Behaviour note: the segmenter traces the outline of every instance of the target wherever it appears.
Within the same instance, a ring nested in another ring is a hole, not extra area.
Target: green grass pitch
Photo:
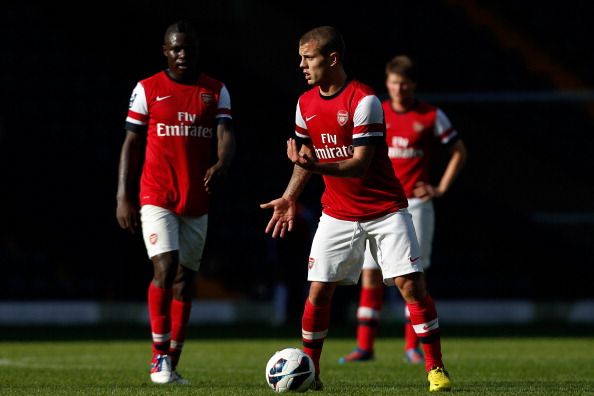
[[[0,395],[262,395],[274,395],[264,382],[264,368],[269,357],[278,349],[301,346],[298,338],[230,338],[218,339],[214,335],[201,340],[198,328],[186,343],[179,370],[192,384],[188,386],[151,384],[148,377],[149,341],[139,338],[64,340],[49,341],[8,339],[0,340]],[[443,338],[443,351],[446,365],[452,377],[454,387],[451,393],[465,396],[478,395],[594,395],[594,337],[523,336],[519,337],[458,336]],[[326,389],[321,392],[310,392],[321,395],[428,395],[423,367],[406,365],[402,360],[402,338],[379,338],[377,344],[376,360],[372,362],[343,365],[337,364],[337,359],[353,347],[354,339],[342,337],[332,338],[332,333],[326,342],[322,359],[322,378]]]

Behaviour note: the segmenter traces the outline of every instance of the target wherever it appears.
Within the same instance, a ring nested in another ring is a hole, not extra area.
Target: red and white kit
[[[224,84],[202,73],[195,84],[182,84],[174,81],[163,71],[139,82],[132,93],[126,124],[126,130],[147,135],[146,151],[140,186],[141,215],[143,234],[149,257],[165,252],[179,250],[181,264],[194,270],[198,270],[206,236],[207,228],[208,197],[203,180],[206,172],[211,165],[212,139],[216,137],[217,119],[231,116],[230,96]]]
[[[231,109],[229,93],[222,83],[202,73],[197,82],[191,85],[175,82],[163,71],[139,82],[132,93],[126,124],[126,129],[134,132],[147,133],[146,155],[141,178],[140,201],[141,206],[149,204],[168,209],[179,215],[198,216],[208,212],[208,195],[203,184],[204,175],[209,167],[212,148],[212,138],[216,133],[217,119],[223,117],[231,117]]]
[[[413,191],[415,184],[419,182],[430,183],[429,173],[431,156],[437,144],[445,146],[454,143],[459,137],[457,131],[453,128],[449,119],[440,109],[418,100],[413,107],[405,112],[397,112],[392,107],[389,99],[382,103],[386,121],[386,138],[389,149],[388,153],[393,165],[394,172],[402,184],[407,198],[414,198]]]
[[[458,132],[453,128],[449,119],[440,109],[423,102],[416,101],[414,106],[406,112],[397,112],[392,108],[390,99],[381,103],[386,119],[386,138],[388,145],[389,154],[395,174],[402,184],[408,199],[408,210],[412,216],[417,238],[420,246],[423,268],[427,269],[431,262],[431,254],[435,223],[434,205],[432,201],[423,201],[414,197],[414,186],[419,182],[431,184],[429,175],[431,156],[437,147],[450,145],[459,139]],[[379,269],[378,265],[369,252],[366,252],[363,269]]]
[[[356,146],[376,145],[376,151],[367,174],[361,178],[347,178],[323,176],[326,188],[322,198],[323,214],[311,248],[308,279],[312,281],[356,283],[360,272],[365,246],[365,241],[369,241],[373,253],[379,260],[386,278],[413,272],[421,272],[418,245],[410,217],[406,210],[407,202],[402,187],[394,174],[387,152],[384,118],[380,101],[369,87],[352,79],[334,96],[325,97],[320,95],[318,86],[300,96],[296,112],[296,134],[299,141],[312,145],[319,162],[335,162],[351,158]],[[405,227],[396,223],[411,225]]]

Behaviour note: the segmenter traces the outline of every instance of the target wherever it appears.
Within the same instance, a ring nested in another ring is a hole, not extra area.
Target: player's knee
[[[173,252],[169,252],[161,254],[152,257],[151,259],[153,263],[154,273],[154,278],[153,282],[159,287],[163,287],[168,288],[172,286],[175,280],[178,263],[177,254],[173,254]]]
[[[335,288],[334,284],[322,282],[312,282],[310,289],[308,298],[311,304],[315,306],[320,306],[330,304],[332,299]]]
[[[173,285],[173,298],[180,301],[191,301],[194,295],[193,283],[191,282],[180,281],[180,282],[176,281]]]
[[[381,270],[367,269],[369,270],[363,270],[362,275],[362,286],[365,288],[376,288],[383,287],[383,276]]]
[[[415,273],[410,275],[395,278],[395,284],[398,288],[402,296],[406,302],[411,302],[418,301],[422,300],[425,296],[426,290],[423,277],[420,273]]]

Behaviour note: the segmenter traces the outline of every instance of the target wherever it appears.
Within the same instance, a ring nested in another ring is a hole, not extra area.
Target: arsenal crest
[[[201,93],[201,99],[204,105],[210,105],[213,101],[213,95],[210,93]]]
[[[339,110],[337,113],[337,121],[340,126],[344,126],[347,122],[349,117],[349,113],[345,110]]]
[[[425,126],[421,123],[417,121],[416,120],[413,124],[413,130],[418,133],[422,132],[425,128]]]
[[[154,233],[150,235],[149,238],[150,243],[154,245],[154,243],[155,245],[158,239],[158,235],[155,233]]]

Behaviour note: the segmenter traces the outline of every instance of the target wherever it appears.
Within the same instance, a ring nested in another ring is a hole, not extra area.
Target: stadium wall
[[[504,301],[486,300],[442,300],[438,305],[441,323],[454,324],[485,325],[496,324],[528,324],[540,322],[570,323],[577,324],[594,324],[594,300],[586,300],[546,302],[534,302],[526,300],[508,300]],[[85,325],[108,324],[148,324],[147,304],[139,303],[109,303],[93,301],[6,301],[0,303],[0,325],[6,326],[35,325]],[[283,312],[276,309],[274,302],[242,302],[226,300],[194,300],[190,323],[194,325],[243,323],[255,322],[273,325],[282,324]],[[383,318],[385,322],[402,322],[404,305],[400,302],[389,301],[384,311]],[[352,305],[349,309],[354,313],[357,307]],[[355,315],[348,315],[354,321]]]

